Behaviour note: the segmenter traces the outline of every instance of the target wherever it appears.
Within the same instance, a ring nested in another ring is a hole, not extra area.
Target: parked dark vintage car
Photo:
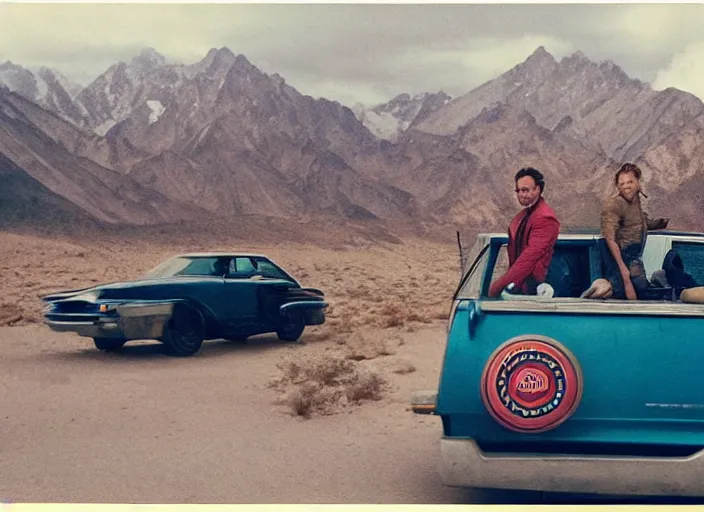
[[[85,289],[56,293],[43,297],[45,322],[53,331],[74,333],[93,338],[96,348],[103,350],[116,350],[130,340],[153,339],[161,341],[170,355],[189,356],[198,352],[204,340],[221,338],[240,341],[257,334],[274,333],[283,341],[297,341],[307,325],[324,324],[327,305],[322,291],[304,287],[266,256],[251,254],[199,253],[178,255],[163,262],[142,277],[131,281],[107,284]]]

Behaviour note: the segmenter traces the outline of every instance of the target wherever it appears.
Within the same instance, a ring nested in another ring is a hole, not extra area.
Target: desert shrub
[[[347,385],[345,389],[345,393],[348,401],[352,403],[357,403],[364,400],[380,400],[382,396],[382,389],[387,382],[376,373],[370,373],[372,374],[358,376],[355,380]]]
[[[2,303],[0,306],[0,326],[8,326],[16,324],[20,322],[24,319],[24,311],[22,307],[18,304],[6,303]]]
[[[333,414],[339,409],[351,404],[358,404],[365,400],[378,400],[382,398],[386,381],[376,373],[368,374],[361,373],[356,362],[338,358],[324,358],[306,362],[295,362],[291,361],[277,365],[283,374],[280,379],[270,382],[270,386],[285,394],[285,398],[276,402],[280,404],[287,405],[293,415],[308,418],[313,414],[326,415]]]
[[[293,413],[298,416],[309,417],[314,401],[315,394],[317,391],[317,386],[313,383],[305,383],[301,386],[291,391],[288,398],[288,403]]]
[[[387,303],[381,308],[380,313],[382,320],[382,327],[389,328],[403,326],[405,322],[406,313],[400,304],[396,303]]]
[[[310,379],[315,381],[323,385],[332,385],[336,384],[341,380],[353,373],[356,370],[350,361],[342,359],[327,358],[316,363],[305,369],[306,376]]]
[[[392,371],[395,373],[401,375],[409,374],[414,372],[416,371],[416,367],[411,363],[402,363],[397,366],[398,367]]]
[[[374,338],[370,339],[361,334],[358,334],[349,338],[347,342],[347,351],[346,358],[357,361],[368,360],[374,359],[380,356],[384,356],[393,355],[395,352],[389,348],[386,339]]]

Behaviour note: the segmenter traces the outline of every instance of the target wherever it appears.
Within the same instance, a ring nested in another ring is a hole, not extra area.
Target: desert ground
[[[408,403],[414,390],[435,388],[442,363],[447,315],[459,272],[457,247],[451,243],[414,239],[380,242],[359,239],[340,244],[339,232],[326,235],[330,244],[244,243],[241,239],[146,237],[78,237],[37,235],[2,232],[0,247],[0,270],[4,289],[0,306],[0,458],[3,462],[0,499],[12,502],[213,503],[527,503],[546,501],[544,494],[472,491],[442,486],[436,470],[441,429],[439,418],[411,414]],[[88,338],[55,333],[42,325],[40,298],[45,293],[136,277],[174,253],[198,250],[240,250],[267,254],[308,286],[323,288],[331,305],[325,325],[307,329],[299,343],[285,343],[267,335],[251,338],[245,344],[215,340],[207,342],[196,356],[182,359],[165,357],[158,342],[135,342],[114,353],[98,352]]]
[[[450,296],[459,274],[457,250],[450,245],[410,240],[405,243],[375,243],[353,239],[343,248],[330,233],[328,248],[319,244],[245,244],[240,241],[190,239],[180,243],[161,238],[53,237],[4,232],[0,249],[3,295],[0,307],[0,383],[3,399],[0,447],[6,470],[0,481],[0,498],[16,502],[311,503],[467,503],[467,491],[442,487],[435,468],[441,427],[438,418],[413,415],[407,408],[412,390],[436,386],[444,347],[444,331]],[[159,343],[137,342],[116,353],[99,353],[88,338],[54,333],[41,324],[41,296],[47,293],[136,277],[174,253],[198,250],[241,250],[269,255],[305,284],[323,289],[331,305],[325,325],[307,329],[299,343],[280,343],[274,335],[251,338],[246,344],[210,340],[195,357],[180,360],[164,356]]]

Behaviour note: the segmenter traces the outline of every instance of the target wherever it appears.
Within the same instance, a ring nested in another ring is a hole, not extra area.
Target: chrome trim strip
[[[328,307],[328,303],[324,301],[319,301],[315,300],[309,301],[304,301],[294,301],[288,302],[280,306],[280,312],[285,314],[288,310],[305,309],[324,309]]]
[[[528,300],[485,300],[480,302],[482,311],[505,312],[558,313],[566,313],[600,315],[632,315],[651,316],[656,315],[682,317],[704,317],[704,304],[671,303],[647,301],[601,300],[558,298],[560,299]]]
[[[80,336],[91,337],[121,337],[121,332],[120,327],[115,321],[107,322],[82,322],[60,321],[45,320],[45,324],[51,329],[56,332],[64,332],[74,333]]]
[[[91,322],[79,321],[75,322],[71,321],[63,321],[45,320],[44,324],[51,326],[62,327],[66,326],[67,327],[88,327],[97,326],[96,322]]]
[[[122,318],[128,318],[152,316],[169,316],[173,313],[174,303],[170,302],[166,303],[126,303],[118,305],[116,308],[118,315]]]

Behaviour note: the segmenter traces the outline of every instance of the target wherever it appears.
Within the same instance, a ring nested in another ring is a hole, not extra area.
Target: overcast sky
[[[128,61],[144,47],[152,47],[172,60],[190,64],[202,58],[211,47],[227,47],[237,54],[243,54],[266,74],[278,73],[303,94],[337,100],[350,106],[357,102],[372,104],[383,102],[400,93],[436,92],[440,89],[456,97],[514,67],[542,44],[557,60],[578,50],[594,61],[611,59],[632,77],[648,82],[657,90],[672,86],[704,98],[704,4],[537,5],[329,4],[151,4],[11,4],[0,1],[0,63],[8,60],[26,67],[50,66],[85,85],[118,60]]]

